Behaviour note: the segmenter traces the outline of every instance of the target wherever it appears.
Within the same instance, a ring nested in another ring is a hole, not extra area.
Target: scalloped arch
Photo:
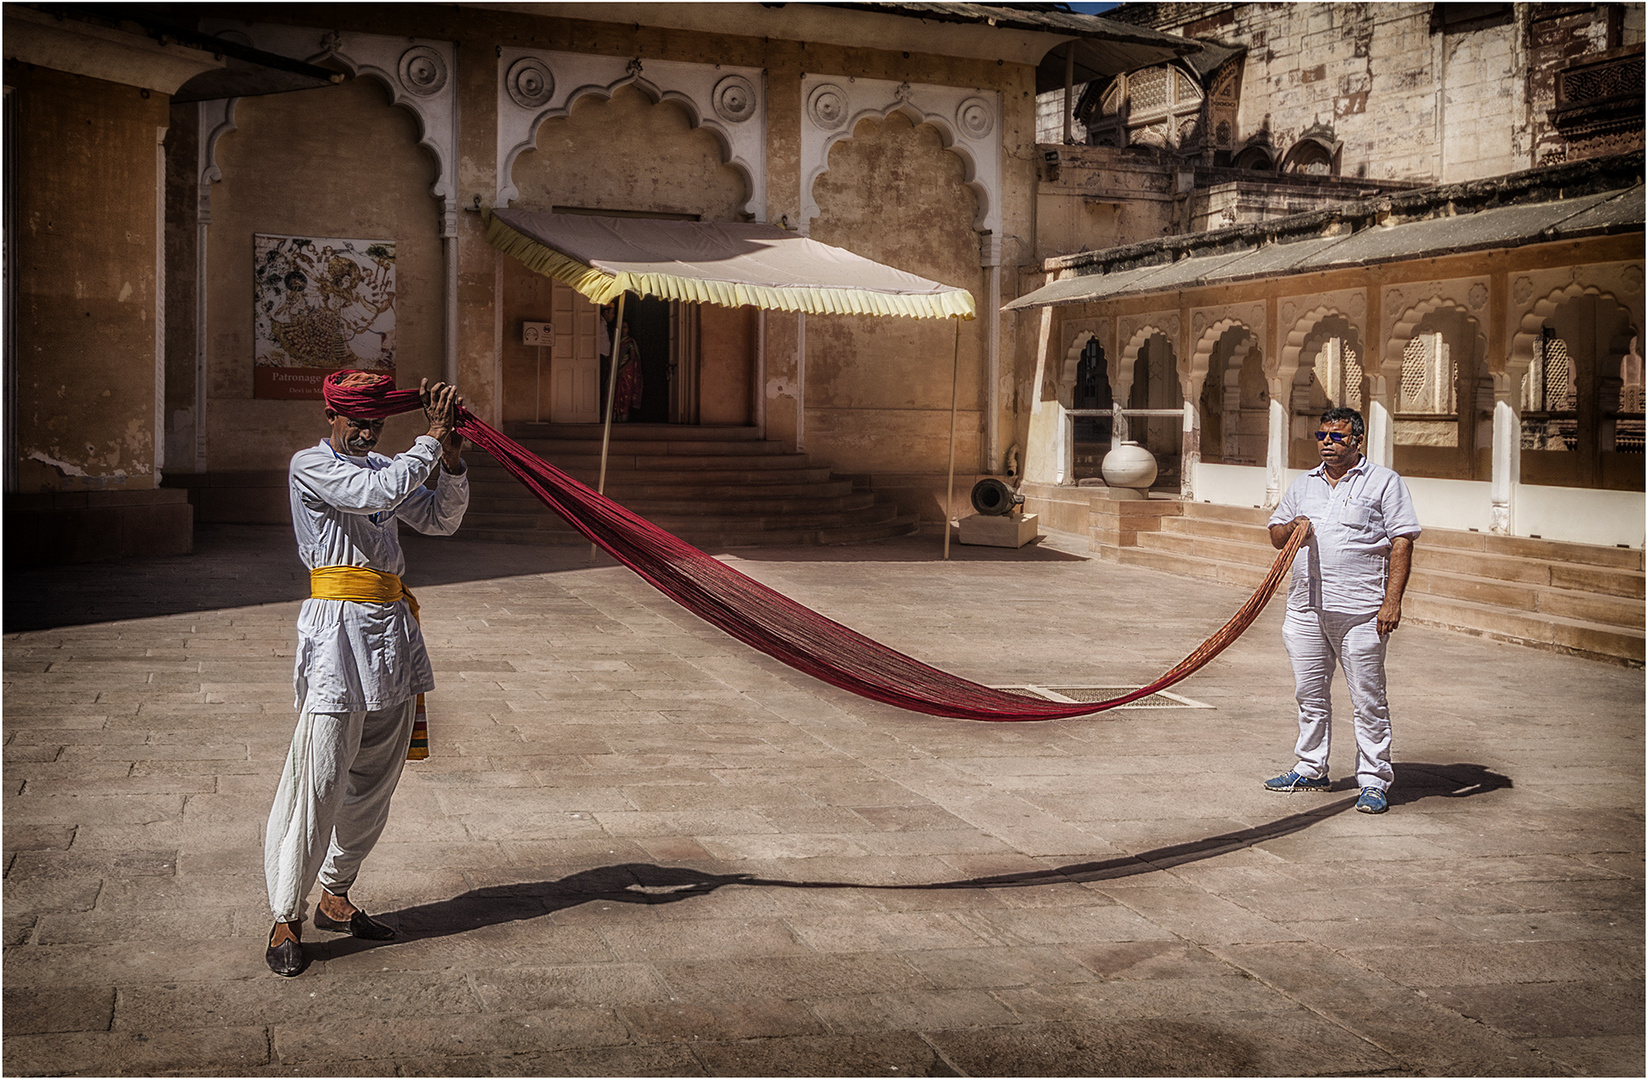
[[[449,162],[427,117],[417,103],[422,99],[406,92],[399,82],[398,73],[389,72],[374,64],[356,60],[340,47],[332,47],[307,58],[308,63],[319,64],[326,60],[335,60],[346,68],[352,77],[370,76],[388,91],[390,106],[401,108],[412,115],[417,131],[417,143],[433,160],[436,166],[436,178],[430,188],[430,194],[443,203],[443,209],[450,210],[455,207],[456,193],[452,176],[454,162]],[[449,73],[448,78],[455,78],[455,73]]]
[[[752,164],[736,153],[730,134],[720,120],[705,115],[691,96],[675,90],[666,90],[639,74],[627,74],[609,84],[588,83],[577,86],[568,93],[563,104],[541,110],[533,116],[523,140],[508,150],[502,165],[499,205],[506,205],[519,197],[519,191],[513,181],[513,168],[524,153],[537,150],[537,138],[542,125],[549,120],[569,117],[576,104],[587,97],[608,103],[616,92],[626,87],[635,87],[655,105],[667,103],[680,108],[686,116],[692,130],[706,130],[715,138],[722,164],[734,168],[745,186],[742,207],[746,212],[757,196],[758,181]]]
[[[1465,317],[1475,329],[1478,340],[1483,338],[1481,323],[1464,302],[1435,294],[1410,306],[1397,318],[1385,343],[1384,355],[1399,355],[1411,339],[1416,329],[1429,315],[1444,309],[1453,310]]]
[[[1300,359],[1319,324],[1329,318],[1336,317],[1342,319],[1352,332],[1358,345],[1362,345],[1361,330],[1355,317],[1335,304],[1318,304],[1305,312],[1296,319],[1285,337],[1271,374],[1290,380],[1297,374]],[[1363,357],[1364,371],[1371,375],[1377,373],[1377,368],[1369,369],[1368,358]]]
[[[1576,282],[1562,288],[1553,290],[1544,297],[1536,301],[1523,317],[1513,338],[1506,364],[1507,373],[1518,378],[1527,371],[1533,356],[1533,342],[1541,337],[1544,324],[1566,301],[1585,295],[1609,299],[1621,309],[1640,335],[1641,330],[1628,305],[1612,291],[1592,285],[1582,285]]]
[[[974,193],[976,204],[974,229],[985,230],[993,211],[990,190],[979,176],[978,163],[964,142],[959,139],[953,125],[944,116],[924,112],[905,100],[898,100],[884,109],[868,108],[859,110],[838,129],[824,139],[820,164],[806,177],[803,186],[804,205],[803,218],[809,221],[820,213],[814,194],[816,181],[829,171],[830,152],[838,144],[854,137],[858,124],[866,120],[885,122],[897,113],[910,120],[913,126],[929,125],[938,132],[942,149],[960,158],[963,165],[963,184]]]
[[[1206,328],[1189,355],[1186,377],[1192,390],[1204,381],[1208,373],[1212,354],[1227,331],[1239,327],[1247,331],[1247,336],[1255,339],[1259,332],[1240,317],[1227,317],[1214,322]]]

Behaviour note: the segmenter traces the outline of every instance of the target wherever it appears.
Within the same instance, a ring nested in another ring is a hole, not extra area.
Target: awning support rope
[[[1115,708],[1166,689],[1195,672],[1235,641],[1255,620],[1290,567],[1304,539],[1304,528],[1296,530],[1255,592],[1225,625],[1166,673],[1148,685],[1103,702],[1071,704],[1045,702],[978,684],[933,668],[839,624],[735,570],[587,487],[464,410],[457,431],[488,453],[546,505],[593,542],[683,607],[748,645],[818,679],[867,698],[918,712],[960,719],[992,721],[1037,721],[1076,717]],[[420,407],[417,389],[380,393],[341,391],[338,406],[346,415],[368,418],[389,416]]]

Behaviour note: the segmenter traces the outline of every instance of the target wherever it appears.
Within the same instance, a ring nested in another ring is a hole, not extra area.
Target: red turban
[[[331,372],[323,381],[323,398],[327,408],[344,415],[363,416],[362,406],[366,403],[381,406],[386,395],[394,389],[393,375],[348,369]]]

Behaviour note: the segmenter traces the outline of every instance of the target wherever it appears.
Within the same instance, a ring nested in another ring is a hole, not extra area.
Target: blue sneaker
[[[1363,787],[1354,808],[1360,812],[1370,814],[1380,814],[1386,812],[1388,808],[1388,799],[1385,791],[1375,787]]]
[[[1283,775],[1264,781],[1263,786],[1270,791],[1288,793],[1296,791],[1327,792],[1330,786],[1329,777],[1313,778],[1304,777],[1292,769]]]

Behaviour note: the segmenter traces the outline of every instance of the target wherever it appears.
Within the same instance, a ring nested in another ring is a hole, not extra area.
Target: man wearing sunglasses
[[[399,580],[406,567],[396,531],[401,520],[425,534],[446,535],[457,530],[469,502],[468,482],[456,426],[461,399],[449,384],[419,385],[428,428],[407,451],[392,458],[373,452],[385,423],[340,412],[333,389],[380,394],[393,389],[393,378],[367,372],[338,372],[326,381],[328,437],[294,455],[289,469],[292,516],[300,557],[311,572],[311,595],[300,611],[294,681],[299,718],[268,822],[263,855],[274,923],[265,957],[271,970],[282,976],[298,976],[306,965],[300,938],[305,900],[317,877],[324,888],[313,917],[317,927],[377,941],[392,938],[396,932],[353,904],[348,896],[361,864],[385,827],[391,797],[408,756],[428,756],[414,740],[418,696],[434,688],[431,668],[416,618],[416,605]]]
[[[1384,665],[1388,637],[1400,624],[1402,599],[1410,571],[1413,542],[1421,531],[1407,487],[1394,471],[1369,461],[1362,453],[1366,425],[1359,411],[1337,406],[1324,412],[1315,435],[1322,463],[1290,485],[1269,521],[1271,541],[1280,550],[1300,525],[1307,529],[1308,540],[1294,559],[1282,636],[1295,674],[1299,729],[1293,769],[1263,783],[1269,791],[1328,791],[1332,712],[1330,686],[1336,662],[1343,669],[1350,693],[1357,751],[1358,812],[1385,813],[1392,779],[1391,732]]]

